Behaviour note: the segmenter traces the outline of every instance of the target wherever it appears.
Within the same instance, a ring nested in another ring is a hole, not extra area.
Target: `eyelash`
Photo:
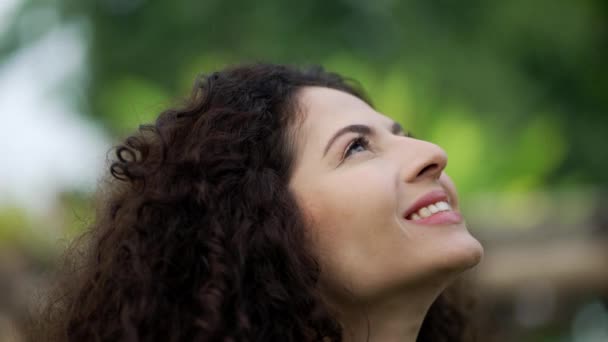
[[[367,137],[363,135],[359,135],[352,139],[347,146],[345,151],[343,155],[342,161],[348,159],[351,155],[350,151],[352,150],[353,146],[355,146],[357,143],[362,145],[364,148],[369,149],[370,145],[370,141]],[[403,136],[413,138],[415,137],[409,132],[405,132]]]
[[[359,144],[365,148],[369,148],[370,144],[369,139],[363,135],[359,135],[351,140],[348,145],[344,153],[342,160],[348,159],[352,154],[351,153],[353,147],[357,144]]]

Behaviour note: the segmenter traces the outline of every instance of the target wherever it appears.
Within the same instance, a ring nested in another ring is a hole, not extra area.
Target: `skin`
[[[415,341],[426,312],[438,295],[461,273],[477,264],[482,259],[483,249],[479,242],[469,234],[464,221],[456,224],[420,225],[403,217],[405,210],[421,197],[431,191],[444,189],[454,210],[458,212],[458,202],[454,184],[443,171],[447,162],[446,153],[437,145],[390,131],[394,121],[377,112],[363,101],[347,93],[323,87],[305,87],[298,94],[303,119],[295,137],[297,153],[290,188],[307,217],[315,255],[321,266],[320,286],[323,295],[344,328],[344,341],[366,341],[369,333],[369,341]],[[352,141],[361,134],[349,132],[336,139],[324,156],[324,151],[331,137],[340,129],[351,124],[368,125],[375,133],[369,138],[369,146]],[[341,159],[352,142],[347,159]]]

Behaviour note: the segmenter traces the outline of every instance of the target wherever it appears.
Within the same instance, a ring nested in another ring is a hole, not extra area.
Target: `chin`
[[[466,269],[471,268],[479,264],[483,257],[484,251],[483,247],[478,240],[471,236],[471,244],[468,249],[464,251],[465,253],[463,261],[463,265]]]
[[[439,268],[442,272],[459,274],[479,264],[483,257],[484,251],[483,247],[480,242],[467,232],[457,239],[450,241],[450,248],[445,250],[446,254],[442,255],[439,262]]]
[[[472,236],[468,234],[459,237],[458,239],[450,239],[447,245],[432,257],[426,260],[428,263],[420,268],[421,272],[415,277],[424,284],[434,283],[438,284],[442,287],[446,287],[454,281],[466,271],[474,267],[482,260],[484,251],[482,245]]]
[[[470,235],[469,234],[465,241],[461,241],[462,244],[457,252],[458,255],[455,258],[456,263],[463,271],[471,268],[479,264],[483,257],[484,251],[483,247],[477,239]]]

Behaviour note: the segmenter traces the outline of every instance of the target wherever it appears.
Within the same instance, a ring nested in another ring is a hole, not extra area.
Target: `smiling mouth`
[[[428,205],[420,208],[419,210],[408,215],[405,219],[414,221],[424,219],[435,215],[439,213],[452,211],[452,208],[448,202],[443,200]]]
[[[428,193],[420,198],[406,211],[402,217],[406,220],[419,225],[435,225],[458,224],[463,221],[462,217],[458,211],[454,209],[446,192],[442,189],[438,189]]]

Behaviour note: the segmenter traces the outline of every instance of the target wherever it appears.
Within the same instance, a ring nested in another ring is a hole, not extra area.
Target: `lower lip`
[[[453,224],[457,224],[462,222],[462,216],[458,212],[452,211],[443,211],[445,212],[440,212],[432,215],[428,217],[417,220],[411,220],[409,221],[416,224],[425,225],[438,225]]]

